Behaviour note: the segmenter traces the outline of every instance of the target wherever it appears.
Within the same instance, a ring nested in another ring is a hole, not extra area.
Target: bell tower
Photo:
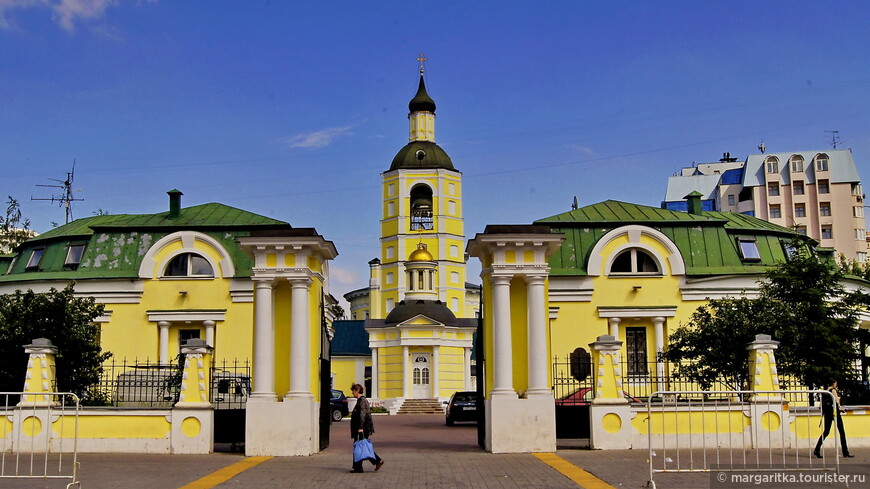
[[[427,91],[425,81],[425,57],[421,54],[417,59],[419,63],[419,80],[417,92],[409,103],[409,141],[395,156],[389,169],[382,173],[382,203],[379,307],[372,307],[372,318],[376,318],[374,312],[378,309],[382,319],[394,308],[410,289],[409,274],[405,273],[402,261],[422,244],[431,256],[435,269],[431,276],[437,279],[430,292],[435,300],[440,300],[458,317],[466,317],[465,290],[466,277],[464,224],[462,214],[462,174],[455,169],[449,156],[435,141],[435,118],[436,104]]]

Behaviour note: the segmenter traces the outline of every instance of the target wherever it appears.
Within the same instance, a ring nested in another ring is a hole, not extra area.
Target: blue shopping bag
[[[363,438],[354,442],[353,450],[354,462],[358,462],[366,460],[375,460],[375,455],[372,443],[367,439]]]

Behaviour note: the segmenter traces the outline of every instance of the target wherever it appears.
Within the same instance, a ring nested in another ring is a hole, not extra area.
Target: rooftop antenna
[[[824,131],[831,134],[831,138],[830,145],[831,143],[833,149],[837,150],[837,144],[840,143],[839,131],[837,130],[833,130],[829,131]]]
[[[765,145],[763,139],[759,145],[758,144],[758,149],[762,154],[765,153],[766,146]]]
[[[573,201],[571,207],[572,210],[575,210],[579,208],[577,196],[576,195],[573,197]]]
[[[67,224],[73,220],[72,207],[72,202],[77,201],[83,201],[84,199],[78,198],[74,198],[72,193],[73,191],[72,186],[74,179],[75,163],[75,158],[73,164],[71,171],[67,172],[65,181],[51,178],[48,179],[60,183],[58,184],[36,184],[37,187],[57,188],[62,189],[61,195],[53,195],[49,198],[37,198],[31,197],[31,201],[49,201],[53,203],[57,202],[59,206],[65,208],[65,216]],[[79,191],[82,189],[77,189],[74,191]]]

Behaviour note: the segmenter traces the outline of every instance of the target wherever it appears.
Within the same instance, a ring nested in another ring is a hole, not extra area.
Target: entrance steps
[[[405,399],[398,411],[397,414],[401,415],[404,414],[444,414],[444,410],[440,402],[436,399]]]

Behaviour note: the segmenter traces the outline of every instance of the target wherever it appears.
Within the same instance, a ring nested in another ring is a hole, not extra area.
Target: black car
[[[348,400],[344,393],[340,390],[332,389],[330,403],[332,412],[331,413],[332,421],[341,421],[343,417],[347,416],[349,412],[348,407]]]
[[[471,421],[476,422],[478,418],[477,415],[477,392],[473,391],[460,391],[453,394],[448,402],[446,410],[446,426],[453,426],[455,422]]]

